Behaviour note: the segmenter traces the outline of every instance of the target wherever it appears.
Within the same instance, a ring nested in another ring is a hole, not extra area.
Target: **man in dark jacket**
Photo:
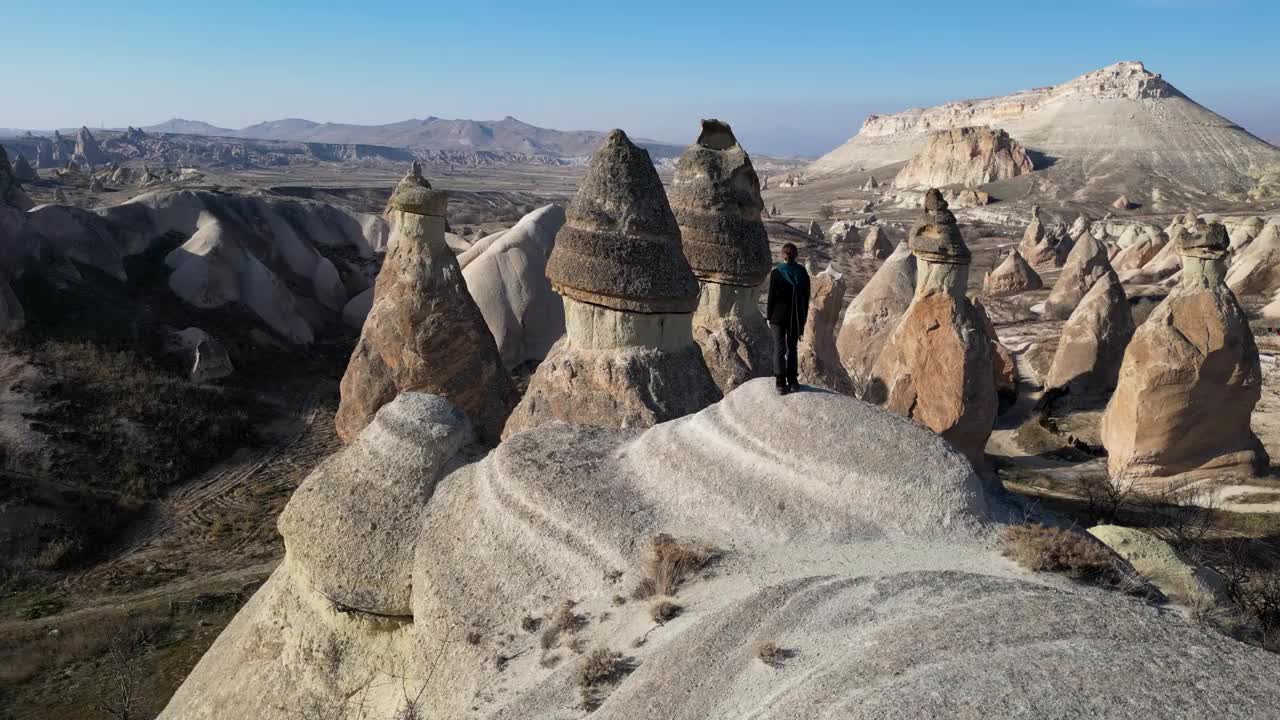
[[[778,394],[786,394],[799,388],[798,375],[797,343],[805,327],[810,296],[810,280],[806,269],[796,262],[797,248],[793,243],[787,243],[782,247],[783,262],[777,264],[770,274],[766,313],[775,344],[774,359],[774,372]]]

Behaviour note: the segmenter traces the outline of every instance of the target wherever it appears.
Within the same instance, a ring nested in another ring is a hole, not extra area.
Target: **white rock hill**
[[[966,460],[933,433],[861,401],[817,390],[777,397],[769,380],[758,378],[701,412],[640,431],[552,424],[513,436],[478,462],[467,459],[467,423],[438,399],[407,392],[383,408],[357,441],[306,479],[281,519],[287,558],[220,636],[160,716],[166,720],[317,717],[394,718],[415,700],[420,718],[584,718],[576,678],[586,659],[561,640],[544,645],[523,618],[548,619],[567,600],[585,624],[577,634],[584,650],[605,646],[623,653],[634,671],[603,690],[594,717],[618,720],[785,719],[915,717],[1121,717],[1140,707],[1144,717],[1268,717],[1280,707],[1280,659],[1123,596],[1017,570],[991,546],[1003,500],[980,481]],[[721,559],[677,590],[681,615],[655,626],[646,601],[616,602],[637,584],[650,538],[660,532],[721,549]],[[761,642],[775,642],[788,653],[781,669],[755,658]]]
[[[1280,165],[1280,150],[1185,96],[1158,74],[1148,71],[1141,62],[1120,62],[1058,85],[1027,90],[1000,97],[958,101],[923,109],[911,109],[891,115],[870,115],[856,136],[810,165],[805,174],[819,176],[870,169],[905,161],[923,149],[930,131],[984,124],[1006,130],[1015,141],[1051,159],[1081,164],[1086,176],[1093,178],[1124,169],[1135,171],[1119,181],[1141,182],[1145,175],[1155,175],[1176,187],[1205,193],[1246,192],[1257,185],[1249,173]]]

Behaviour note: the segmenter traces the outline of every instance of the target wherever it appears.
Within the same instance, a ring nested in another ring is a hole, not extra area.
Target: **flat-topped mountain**
[[[225,136],[251,139],[296,141],[341,144],[364,144],[434,150],[492,151],[561,157],[586,157],[599,145],[605,133],[594,131],[563,131],[535,126],[509,116],[497,121],[484,121],[430,117],[380,125],[366,125],[339,123],[320,123],[304,119],[292,118],[260,123],[237,130],[218,128],[203,122],[175,119],[142,129],[155,132]],[[685,148],[654,141],[639,141],[655,159],[678,156]]]
[[[869,115],[856,137],[811,164],[807,174],[815,176],[847,173],[906,161],[924,148],[928,132],[953,128],[987,125],[1007,131],[1014,140],[1046,158],[1037,167],[1067,163],[1109,187],[1127,182],[1158,179],[1175,191],[1216,194],[1253,191],[1262,170],[1280,163],[1280,150],[1186,96],[1157,73],[1149,72],[1141,62],[1120,62],[1064,83],[991,98],[959,101],[887,115]]]

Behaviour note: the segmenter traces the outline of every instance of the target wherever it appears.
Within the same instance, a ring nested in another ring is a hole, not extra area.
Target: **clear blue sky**
[[[702,116],[722,116],[757,152],[818,154],[854,135],[865,115],[1060,82],[1119,60],[1142,60],[1187,94],[1266,138],[1280,138],[1280,0],[948,1],[666,0],[563,2],[519,0],[243,2],[61,1],[0,0],[0,66],[5,72],[0,128],[145,125],[180,116],[230,128],[288,116],[335,122],[380,123],[427,116],[497,119],[509,114],[534,124],[564,129],[623,128],[634,135],[687,143]]]

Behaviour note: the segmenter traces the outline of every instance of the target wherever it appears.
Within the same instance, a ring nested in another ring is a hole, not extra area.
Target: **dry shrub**
[[[1103,544],[1080,532],[1045,526],[1038,523],[1026,523],[1005,528],[1001,533],[1002,554],[1031,571],[1061,573],[1079,581],[1127,590],[1135,589],[1142,584],[1135,581],[1122,562]]]
[[[1256,641],[1260,646],[1273,652],[1280,652],[1280,569],[1265,544],[1245,539],[1233,539],[1204,554],[1204,563],[1224,577],[1226,594],[1253,622],[1255,629],[1253,637],[1249,637],[1247,630],[1241,629],[1241,639]]]
[[[653,621],[659,624],[664,624],[678,616],[681,610],[681,606],[665,598],[659,598],[652,603],[650,609],[650,614]]]
[[[621,653],[602,647],[594,650],[587,656],[577,675],[577,680],[583,707],[589,711],[596,709],[602,703],[604,686],[614,684],[632,670],[632,663],[623,657]]]
[[[574,602],[566,600],[552,617],[540,639],[541,647],[545,650],[549,650],[558,644],[562,635],[566,633],[576,633],[584,627],[586,623],[584,618],[574,612]]]
[[[632,593],[634,599],[643,599],[655,596],[675,596],[682,582],[690,575],[699,571],[708,565],[717,555],[717,551],[711,548],[682,543],[667,534],[658,534],[653,537],[645,566],[645,574]]]
[[[778,668],[782,666],[783,662],[787,657],[788,653],[774,642],[761,642],[756,645],[756,650],[755,654],[758,660],[771,667]]]

